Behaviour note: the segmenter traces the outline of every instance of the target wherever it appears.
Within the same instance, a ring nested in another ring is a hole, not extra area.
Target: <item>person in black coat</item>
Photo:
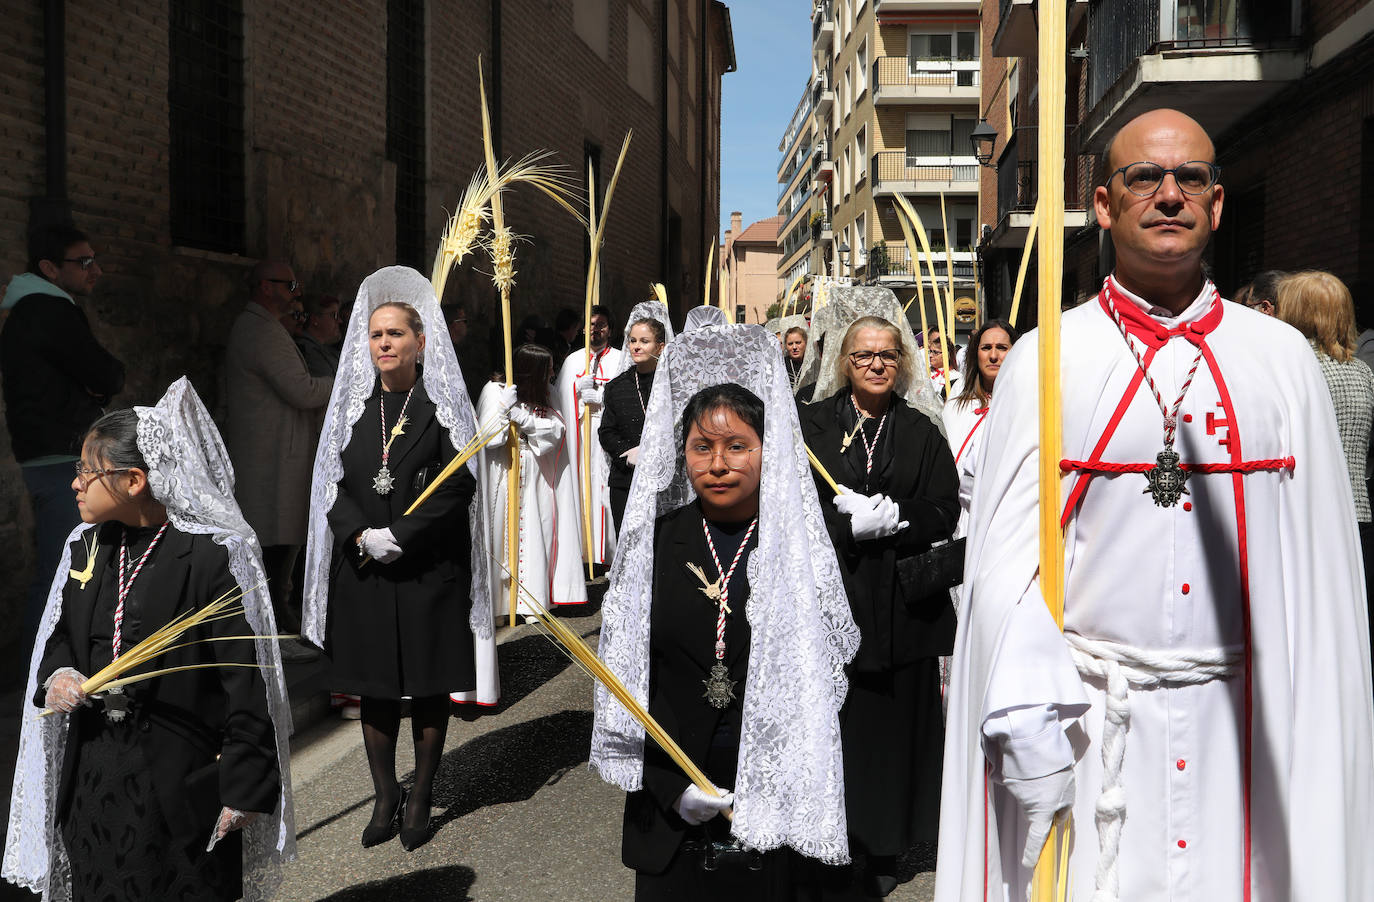
[[[666,331],[663,324],[655,319],[645,317],[631,323],[624,351],[630,355],[632,366],[608,382],[604,391],[602,419],[598,431],[598,438],[610,461],[608,480],[610,499],[616,531],[620,531],[644,425],[644,418],[659,358],[666,344]]]
[[[121,693],[90,699],[81,691],[82,682],[160,627],[223,596],[240,592],[225,550],[211,535],[186,533],[168,522],[167,508],[154,497],[136,435],[138,420],[134,410],[123,410],[101,417],[89,432],[73,485],[83,521],[98,524],[71,544],[72,573],[62,589],[62,612],[38,665],[35,704],[70,714],[55,811],[70,864],[74,899],[233,900],[242,893],[240,828],[255,814],[274,812],[280,791],[277,751],[262,673],[255,667],[205,665],[255,663],[252,639],[188,644],[157,657],[154,667],[202,666],[129,685]],[[187,634],[186,640],[253,635],[241,610]],[[226,836],[211,852],[204,847],[212,831]]]
[[[402,845],[409,851],[428,839],[433,782],[442,753],[448,718],[448,693],[475,687],[473,642],[470,628],[471,540],[468,509],[476,484],[467,468],[459,468],[416,512],[403,512],[457,452],[426,393],[417,361],[426,341],[419,314],[409,304],[390,302],[378,306],[369,319],[368,337],[379,380],[342,453],[343,476],[327,518],[334,542],[325,649],[334,662],[333,683],[337,691],[361,696],[361,724],[376,796],[373,815],[362,836],[363,846],[377,845],[393,836],[399,823]],[[402,699],[409,696],[415,753],[415,781],[408,795],[402,793],[394,770]]]
[[[684,409],[686,466],[699,500],[660,517],[656,524],[650,639],[649,712],[718,788],[735,785],[744,691],[749,667],[750,625],[744,614],[749,596],[748,557],[758,542],[758,516],[764,407],[756,395],[729,383],[701,390]],[[729,807],[733,794],[713,798],[700,791],[656,744],[645,748],[643,789],[627,794],[623,826],[622,861],[636,872],[636,901],[712,899],[716,902],[785,899],[789,891],[788,854],[779,849],[760,856],[758,870],[735,867],[704,871],[699,844],[730,841],[730,824],[718,815]],[[716,651],[719,608],[703,594],[702,581],[686,566],[691,561],[727,586],[722,650]],[[722,665],[730,689],[716,678]]]
[[[946,442],[932,421],[906,404],[894,389],[911,384],[913,362],[903,357],[899,330],[882,319],[864,316],[847,329],[840,359],[842,391],[801,408],[801,429],[808,446],[835,480],[851,490],[823,507],[862,640],[850,673],[850,691],[840,717],[844,736],[846,801],[852,849],[869,857],[864,895],[884,896],[895,887],[895,857],[918,841],[936,840],[943,743],[938,656],[951,654],[956,622],[947,591],[922,598],[907,598],[897,577],[897,562],[927,550],[934,542],[951,538],[959,515],[957,474]],[[834,493],[816,478],[823,497]]]

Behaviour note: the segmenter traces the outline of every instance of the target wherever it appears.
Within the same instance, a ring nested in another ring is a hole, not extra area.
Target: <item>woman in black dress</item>
[[[794,858],[785,847],[828,862],[845,860],[838,709],[843,690],[842,666],[858,643],[814,489],[805,476],[794,407],[774,337],[757,326],[724,326],[686,333],[669,345],[648,410],[641,457],[606,598],[600,654],[720,791],[702,791],[658,747],[641,745],[643,738],[603,694],[598,697],[591,759],[605,778],[630,791],[625,804],[622,861],[636,872],[636,900],[790,900]]]
[[[603,411],[597,437],[611,460],[608,481],[610,499],[616,530],[620,529],[637,459],[646,408],[651,392],[658,361],[666,343],[666,333],[663,323],[656,319],[645,317],[633,321],[628,330],[624,351],[630,356],[631,366],[608,383],[604,391]]]
[[[840,719],[844,735],[846,801],[852,848],[868,857],[865,885],[851,888],[850,898],[885,897],[895,886],[895,858],[915,842],[936,840],[943,742],[938,657],[951,653],[956,620],[947,592],[909,598],[897,574],[898,562],[927,550],[933,542],[950,538],[958,518],[957,476],[947,443],[930,419],[904,402],[902,395],[917,377],[897,326],[877,317],[865,316],[855,321],[844,334],[836,371],[841,390],[802,409],[801,426],[806,443],[834,479],[850,490],[838,497],[817,478],[818,490],[834,500],[825,507],[827,525],[838,555],[848,597],[862,640],[850,674],[850,692]]]
[[[427,841],[434,779],[442,754],[449,712],[449,693],[475,688],[472,618],[472,544],[469,511],[477,483],[469,467],[458,468],[414,514],[404,512],[471,435],[471,412],[451,350],[436,340],[435,374],[419,363],[426,350],[425,321],[406,297],[438,316],[432,290],[421,275],[400,266],[376,273],[365,282],[354,315],[366,320],[350,324],[349,340],[318,454],[312,504],[327,509],[327,532],[312,521],[307,560],[307,632],[320,637],[333,662],[332,681],[336,690],[361,696],[361,723],[375,794],[373,813],[361,836],[366,848],[386,841],[398,831],[408,852]],[[396,749],[403,698],[409,698],[415,754],[414,784],[406,794],[396,776]],[[322,579],[317,567],[328,552],[327,618],[319,608]],[[345,433],[349,403],[370,388],[359,414]],[[450,411],[431,396],[436,386],[449,386]],[[368,380],[358,345],[365,341],[373,379]],[[329,492],[331,464],[343,470]]]
[[[68,546],[40,633],[44,653],[30,679],[33,707],[24,719],[15,798],[23,805],[51,808],[16,812],[8,839],[7,876],[37,891],[60,892],[52,881],[68,874],[74,900],[234,900],[244,894],[244,827],[275,810],[279,816],[259,822],[275,836],[279,823],[290,823],[289,796],[282,795],[277,754],[285,749],[285,729],[278,738],[262,670],[278,662],[258,654],[275,646],[271,607],[257,590],[263,574],[255,543],[224,482],[214,484],[203,451],[186,436],[203,435],[221,473],[227,472],[227,459],[208,415],[183,378],[158,407],[111,412],[95,422],[85,438],[73,488],[84,524]],[[81,684],[165,624],[224,596],[244,593],[243,608],[188,632],[179,646],[137,670],[190,667],[90,697]],[[279,715],[286,699],[278,673],[268,670]],[[50,848],[46,823],[55,818],[61,846]],[[56,789],[55,797],[32,789],[36,778]],[[37,709],[45,707],[66,716],[38,721]],[[188,412],[198,421],[190,426],[174,418]]]

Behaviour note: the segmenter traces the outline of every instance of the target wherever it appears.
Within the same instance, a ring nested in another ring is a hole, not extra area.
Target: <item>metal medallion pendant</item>
[[[729,679],[729,672],[724,664],[718,661],[710,669],[710,677],[702,682],[706,688],[703,696],[711,706],[720,709],[728,707],[735,697],[733,689],[737,681]]]
[[[385,496],[391,492],[394,484],[394,480],[388,467],[384,463],[374,478],[373,483],[375,491],[380,495]]]
[[[1141,493],[1150,492],[1157,507],[1174,507],[1182,495],[1189,494],[1185,484],[1189,474],[1179,465],[1180,457],[1171,447],[1166,446],[1157,456],[1157,465],[1146,472],[1148,487]]]
[[[121,687],[108,690],[103,696],[104,712],[109,722],[118,723],[124,720],[130,711],[130,700]]]

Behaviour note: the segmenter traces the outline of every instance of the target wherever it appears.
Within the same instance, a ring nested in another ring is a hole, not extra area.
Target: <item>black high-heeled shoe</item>
[[[410,852],[423,845],[430,839],[431,834],[432,806],[430,806],[431,810],[427,812],[424,824],[418,827],[405,827],[403,820],[399,831],[401,844],[406,851]]]
[[[369,848],[382,844],[395,836],[400,826],[407,800],[408,794],[406,790],[402,789],[395,809],[385,822],[381,824],[370,822],[365,828],[362,834],[361,843],[364,848]]]

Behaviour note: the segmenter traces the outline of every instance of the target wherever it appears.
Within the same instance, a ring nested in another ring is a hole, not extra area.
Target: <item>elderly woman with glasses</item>
[[[948,593],[941,591],[913,597],[898,576],[898,565],[950,537],[959,516],[958,480],[949,447],[934,422],[903,399],[920,375],[896,325],[878,317],[865,315],[848,326],[836,363],[839,391],[801,409],[801,427],[808,447],[842,489],[831,505],[822,504],[862,642],[850,672],[850,688],[841,717],[850,850],[868,859],[862,896],[886,896],[895,886],[895,858],[916,842],[936,839],[943,741],[938,656],[951,652],[955,622]],[[853,869],[842,869],[818,879],[842,885],[854,881]],[[822,497],[834,494],[818,477]]]

